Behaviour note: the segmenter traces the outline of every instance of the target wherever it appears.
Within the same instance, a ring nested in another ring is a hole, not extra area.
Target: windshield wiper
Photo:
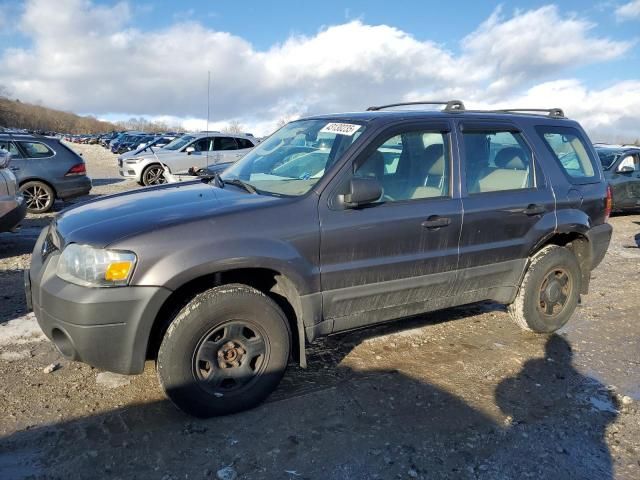
[[[192,167],[188,171],[188,175],[197,176],[203,183],[208,183],[212,180],[214,180],[215,184],[218,188],[224,188],[224,182],[221,178],[218,172],[209,173],[209,172],[203,169],[196,169]]]
[[[220,180],[225,183],[223,184],[228,184],[240,187],[244,189],[248,192],[252,194],[257,194],[257,191],[254,186],[250,184],[239,179],[234,179],[224,180]]]

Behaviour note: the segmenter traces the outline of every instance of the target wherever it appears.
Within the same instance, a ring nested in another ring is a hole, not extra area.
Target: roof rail
[[[465,107],[462,101],[458,100],[451,100],[449,101],[424,101],[406,102],[375,106],[368,107],[366,111],[378,111],[384,109],[401,106],[422,105],[443,105],[445,106],[442,111],[447,112],[457,112],[464,111]]]
[[[546,113],[549,117],[560,118],[565,118],[564,111],[560,108],[541,109],[539,108],[515,108],[511,109],[507,109],[489,110],[490,112],[501,113],[525,113],[529,112],[536,113]]]

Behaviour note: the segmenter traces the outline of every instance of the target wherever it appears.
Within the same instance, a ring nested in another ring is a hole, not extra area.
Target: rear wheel
[[[197,296],[180,311],[169,327],[162,341],[157,358],[157,371],[160,382],[169,399],[185,412],[200,417],[208,417],[241,411],[258,405],[277,387],[285,371],[289,358],[291,338],[288,322],[283,312],[275,302],[260,292],[245,285],[232,284],[211,289]]]
[[[164,170],[162,166],[158,164],[151,164],[144,169],[141,176],[142,181],[143,185],[148,186],[152,185],[165,184],[166,180],[164,176]]]
[[[574,254],[567,248],[549,244],[533,256],[514,303],[508,307],[508,311],[516,323],[524,329],[540,333],[550,333],[556,331],[566,324],[575,310],[578,303],[581,289],[581,271],[580,266]]]
[[[38,214],[45,213],[51,210],[55,201],[55,194],[52,188],[45,183],[38,181],[29,181],[20,186],[20,191],[24,196],[28,212]]]

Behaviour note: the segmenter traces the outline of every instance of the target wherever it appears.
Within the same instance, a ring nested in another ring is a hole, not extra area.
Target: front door
[[[615,167],[609,180],[612,190],[614,202],[614,209],[628,209],[640,207],[640,159],[638,154],[630,154],[624,156]],[[624,170],[629,170],[630,167],[632,171],[621,171]]]
[[[538,240],[554,230],[556,218],[553,192],[546,181],[522,132],[512,126],[481,122],[459,123],[458,134],[460,136],[464,216],[460,245],[459,273],[454,291],[455,295],[464,295],[469,301],[488,298],[505,301],[513,294],[523,272],[530,251]]]
[[[461,227],[461,201],[453,187],[451,139],[447,122],[398,126],[381,134],[324,192],[320,201],[321,241],[320,259],[324,317],[334,321],[333,331],[337,331],[427,311],[429,306],[448,296],[456,274],[458,241]],[[347,187],[352,176],[376,177],[385,192],[377,202],[362,208],[343,208],[335,200]]]

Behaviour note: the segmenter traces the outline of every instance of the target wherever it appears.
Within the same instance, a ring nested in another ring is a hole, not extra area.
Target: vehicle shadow
[[[362,332],[353,332],[334,337],[310,351],[311,374],[294,368],[267,403],[243,413],[205,420],[194,419],[179,412],[167,401],[127,406],[107,413],[19,432],[0,440],[0,478],[46,477],[75,478],[110,476],[116,478],[215,478],[217,470],[227,466],[240,478],[364,479],[369,478],[563,478],[612,478],[612,462],[605,439],[605,429],[617,416],[616,407],[601,384],[578,373],[571,364],[571,347],[562,336],[537,337],[545,347],[545,356],[527,361],[516,375],[501,380],[494,392],[495,411],[478,405],[472,392],[464,398],[446,388],[424,381],[417,372],[411,374],[393,369],[355,368],[341,364],[354,345],[367,336]],[[318,381],[312,370],[337,377],[317,389],[299,385]],[[593,408],[594,400],[608,408]],[[452,370],[460,367],[453,361]]]
[[[0,272],[0,328],[3,323],[28,313],[23,286],[24,269],[9,269]]]
[[[93,187],[102,186],[106,186],[114,184],[126,182],[127,180],[123,178],[114,177],[112,178],[92,178],[92,183]]]

